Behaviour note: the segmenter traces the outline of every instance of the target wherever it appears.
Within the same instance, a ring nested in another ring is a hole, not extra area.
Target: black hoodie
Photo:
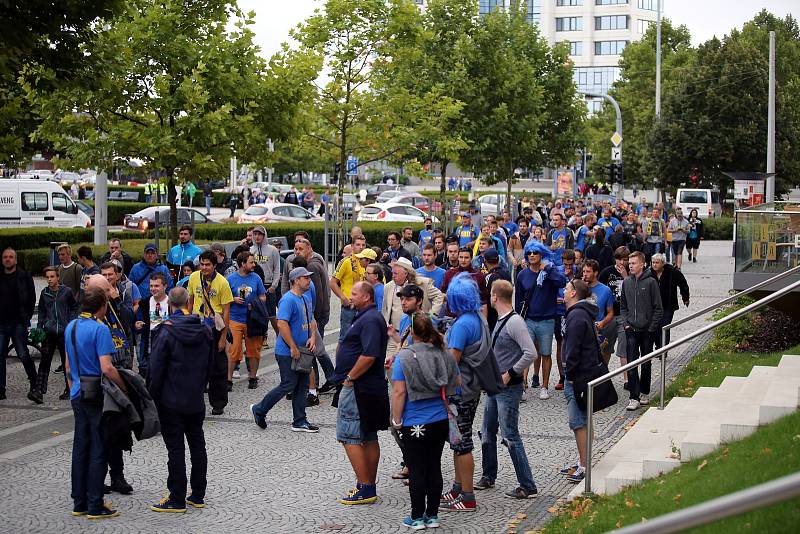
[[[564,365],[564,372],[567,380],[574,381],[588,378],[601,359],[600,350],[595,329],[595,319],[599,309],[594,303],[587,300],[581,300],[568,309],[565,316],[565,328],[562,352],[562,358]]]
[[[211,329],[202,323],[197,315],[186,315],[179,312],[173,314],[152,333],[149,370],[149,389],[153,398],[158,405],[183,414],[193,414],[205,411],[204,391],[210,372],[215,346]]]

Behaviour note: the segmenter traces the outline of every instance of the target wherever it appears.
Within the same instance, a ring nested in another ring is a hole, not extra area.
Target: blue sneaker
[[[429,529],[435,528],[439,528],[441,526],[440,523],[438,516],[430,516],[432,517],[423,516],[423,520],[425,524],[425,527]]]
[[[338,501],[339,503],[347,505],[352,505],[371,504],[377,502],[376,485],[363,485],[359,484],[345,496]]]
[[[254,418],[254,421],[257,426],[262,429],[267,429],[267,424],[264,416],[256,413],[255,408],[255,404],[250,404],[250,410]]]
[[[412,529],[413,530],[424,530],[426,527],[425,521],[422,519],[412,519],[410,516],[406,516],[402,522],[403,525]]]

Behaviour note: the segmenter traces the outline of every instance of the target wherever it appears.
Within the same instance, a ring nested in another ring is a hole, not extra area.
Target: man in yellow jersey
[[[205,250],[198,256],[200,269],[190,275],[187,287],[189,294],[189,310],[200,317],[213,330],[215,347],[213,364],[209,374],[209,386],[208,390],[209,402],[212,407],[212,415],[222,415],[228,400],[227,389],[227,373],[226,338],[229,325],[230,311],[230,305],[233,301],[233,296],[228,281],[215,270],[217,259],[215,252],[210,250]]]
[[[341,301],[340,325],[339,342],[341,342],[355,317],[357,309],[353,307],[350,298],[353,285],[358,282],[364,280],[365,270],[360,257],[366,245],[366,240],[362,235],[353,240],[351,255],[342,259],[330,281],[330,287],[333,292]]]

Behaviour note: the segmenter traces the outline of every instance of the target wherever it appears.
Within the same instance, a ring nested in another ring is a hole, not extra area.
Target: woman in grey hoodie
[[[455,393],[460,381],[457,363],[445,348],[443,339],[426,313],[415,313],[412,319],[412,345],[400,351],[394,361],[391,376],[393,382],[392,401],[392,426],[398,431],[403,443],[405,463],[409,470],[409,488],[412,507],[410,515],[402,522],[414,530],[439,527],[438,512],[443,483],[441,471],[441,458],[444,444],[448,436],[448,410],[445,398]]]

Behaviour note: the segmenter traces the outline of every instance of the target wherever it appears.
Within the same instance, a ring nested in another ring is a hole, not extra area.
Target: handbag
[[[300,354],[300,359],[292,359],[291,365],[291,369],[296,372],[306,374],[310,373],[311,371],[315,356],[314,352],[304,345],[298,347]],[[310,329],[310,319],[306,302],[304,297],[299,297],[303,300],[308,328]]]
[[[81,373],[79,356],[77,352],[76,333],[77,327],[80,321],[79,319],[74,325],[71,334],[72,347],[75,352],[75,361],[80,383],[80,400],[87,403],[98,404],[102,403],[104,399],[104,394],[101,385],[101,376],[86,376]]]
[[[456,446],[460,444],[462,440],[462,436],[457,424],[457,408],[447,402],[444,387],[442,387],[441,390],[442,399],[447,413],[448,421],[448,441],[451,445]]]

